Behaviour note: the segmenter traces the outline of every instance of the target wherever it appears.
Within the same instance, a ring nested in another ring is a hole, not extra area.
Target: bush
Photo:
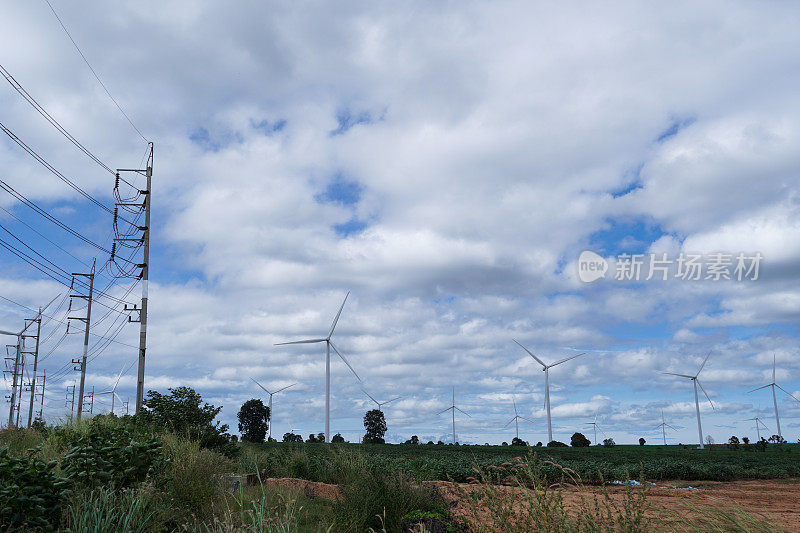
[[[160,442],[153,438],[140,442],[134,439],[128,430],[122,427],[104,426],[90,426],[87,434],[78,437],[70,442],[71,448],[65,455],[61,463],[62,472],[73,483],[80,486],[91,488],[102,485],[112,488],[130,487],[163,469],[165,463]]]
[[[2,447],[0,451],[0,530],[41,530],[48,531],[57,528],[62,508],[62,501],[68,493],[68,482],[52,473],[57,464],[56,461],[46,462],[34,457],[35,450],[30,450],[27,457],[10,457],[8,447]]]
[[[581,432],[577,432],[572,435],[571,440],[571,446],[576,447],[590,447],[591,443],[588,438],[586,438]]]
[[[616,445],[615,440],[614,442],[613,438],[608,438],[603,440],[603,446],[610,447],[612,447]]]
[[[547,447],[566,447],[568,446],[564,443],[559,441],[557,441],[554,440],[547,443]]]
[[[511,445],[514,446],[528,446],[527,442],[515,436],[512,440]]]

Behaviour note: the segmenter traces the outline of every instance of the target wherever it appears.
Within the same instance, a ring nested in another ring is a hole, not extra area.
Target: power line
[[[149,141],[135,125],[130,118],[117,101],[111,94],[106,86],[102,81],[67,29],[61,19],[56,12],[49,0],[45,0],[64,31],[92,73],[106,93],[129,123],[132,127],[146,143]]]
[[[90,151],[73,136],[40,105],[5,68],[1,63],[0,65],[0,72],[14,89],[42,116],[71,142],[86,155],[105,170],[113,175],[115,172]]]

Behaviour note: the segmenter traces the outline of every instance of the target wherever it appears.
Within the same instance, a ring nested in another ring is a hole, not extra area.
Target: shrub
[[[528,446],[527,442],[515,436],[512,440],[511,445],[514,446]]]
[[[568,446],[564,443],[559,441],[557,441],[554,440],[547,443],[547,447],[566,447]]]
[[[577,432],[572,435],[570,443],[574,447],[590,447],[591,443],[588,438],[586,438],[581,432]]]
[[[33,456],[35,450],[30,450],[27,457],[10,457],[8,447],[2,447],[0,451],[0,530],[53,530],[58,524],[62,508],[62,501],[68,493],[68,482],[54,475],[55,461],[45,462]]]
[[[610,447],[612,447],[616,445],[615,440],[614,442],[613,438],[608,438],[603,440],[603,446]]]

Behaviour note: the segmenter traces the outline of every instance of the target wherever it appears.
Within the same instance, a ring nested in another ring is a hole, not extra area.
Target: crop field
[[[347,450],[363,454],[368,464],[378,471],[389,473],[401,472],[418,481],[449,480],[462,482],[475,474],[474,468],[481,469],[535,456],[539,461],[551,461],[557,465],[543,465],[544,473],[551,479],[560,477],[561,467],[572,469],[585,483],[643,478],[649,480],[726,481],[748,479],[774,479],[800,477],[800,444],[788,444],[767,447],[762,451],[755,445],[740,445],[733,449],[724,444],[701,450],[688,445],[652,446],[628,446],[569,448],[486,446],[339,444],[333,447],[323,444],[267,443],[247,446],[259,459],[262,468],[275,477],[302,477],[316,481],[328,482],[331,461],[336,449]]]

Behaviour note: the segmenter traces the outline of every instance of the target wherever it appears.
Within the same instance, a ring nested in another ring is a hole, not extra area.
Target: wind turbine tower
[[[326,343],[326,390],[325,413],[325,430],[326,442],[330,442],[330,352],[331,347],[347,366],[358,380],[362,381],[352,366],[333,343],[331,339],[341,314],[343,308],[349,295],[348,291],[334,319],[328,334],[325,338],[320,338],[279,343],[275,345],[307,344],[312,343]]]
[[[661,428],[662,430],[662,436],[664,445],[668,445],[667,444],[665,432],[666,427],[676,431],[676,429],[665,422],[664,414],[662,408],[661,412],[662,416],[662,423],[658,425],[655,429]]]
[[[776,386],[778,388],[795,400],[800,402],[800,400],[787,391],[782,387],[776,383],[776,369],[775,356],[773,353],[773,365],[772,382],[747,392],[751,393],[764,388],[771,387],[772,391],[776,423],[778,435],[782,437],[778,408],[775,390]]]
[[[453,443],[455,446],[456,442],[455,417],[455,411],[457,410],[466,416],[471,418],[471,416],[462,410],[458,408],[455,404],[455,387],[453,387],[452,398],[452,405],[436,414],[441,414],[447,411],[452,411],[452,425]]]
[[[547,415],[548,429],[548,442],[553,441],[551,417],[551,413],[549,387],[549,369],[570,360],[585,354],[585,352],[580,353],[566,358],[549,365],[545,364],[540,358],[535,355],[518,341],[514,340],[515,344],[516,343],[541,365],[545,375],[545,406]]]
[[[697,421],[699,438],[699,445],[698,449],[704,449],[702,430],[699,406],[699,401],[697,387],[699,386],[714,410],[715,408],[713,403],[699,381],[698,377],[710,356],[710,352],[709,352],[700,367],[698,371],[694,376],[667,372],[661,372],[664,374],[672,375],[689,379],[693,382]]]
[[[514,408],[515,416],[503,427],[505,428],[509,426],[514,421],[516,425],[516,438],[519,439],[519,427],[518,423],[519,419],[522,419],[532,423],[533,421],[527,418],[523,417],[518,414],[517,408],[514,396],[512,394],[512,399]]]
[[[258,382],[252,378],[251,379],[252,381],[269,395],[268,406],[270,415],[270,419],[268,427],[268,439],[271,439],[272,422],[274,418],[273,416],[272,403],[273,394],[274,395],[295,385],[298,383],[294,383],[277,390],[273,392],[271,392],[264,387]]]

